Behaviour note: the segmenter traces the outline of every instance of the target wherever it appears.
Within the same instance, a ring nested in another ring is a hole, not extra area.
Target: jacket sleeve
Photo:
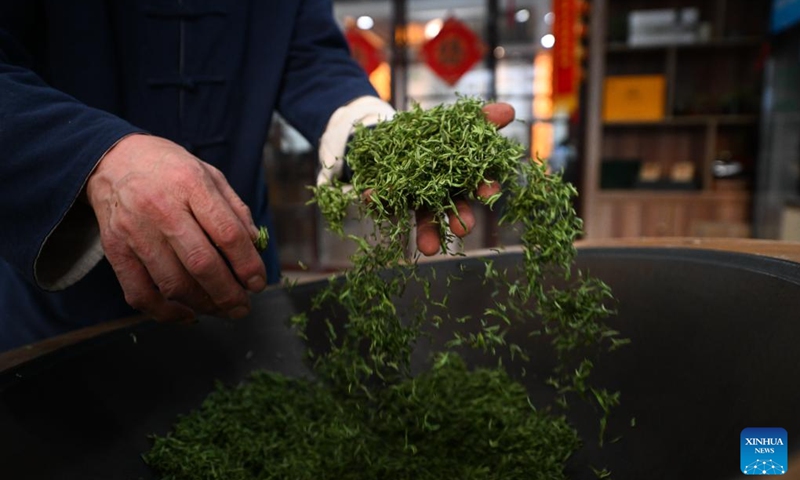
[[[344,37],[333,17],[332,5],[329,0],[306,0],[301,2],[296,19],[278,101],[278,109],[282,116],[311,142],[317,145],[333,113],[340,107],[362,96],[377,96],[366,75],[358,64],[352,59]]]
[[[78,280],[102,258],[96,219],[90,207],[79,198],[88,177],[103,155],[123,137],[141,130],[110,114],[90,107],[49,86],[32,71],[24,66],[24,50],[8,31],[0,29],[0,233],[0,256],[28,280],[47,290],[61,289]]]

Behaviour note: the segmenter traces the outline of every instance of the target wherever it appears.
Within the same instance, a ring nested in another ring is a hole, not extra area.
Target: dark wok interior
[[[622,391],[622,406],[615,411],[609,429],[609,439],[621,435],[619,442],[597,447],[597,414],[584,404],[575,404],[568,414],[586,443],[569,464],[571,478],[596,478],[587,465],[610,468],[616,478],[667,479],[685,478],[728,479],[739,476],[739,434],[744,427],[783,427],[788,431],[790,453],[797,453],[792,441],[800,435],[800,383],[797,379],[800,368],[800,264],[736,253],[675,249],[625,249],[601,248],[580,251],[578,266],[610,283],[618,302],[612,324],[633,342],[629,346],[601,358],[596,370],[595,383]],[[217,381],[235,385],[254,369],[266,368],[292,375],[309,374],[301,360],[306,347],[284,323],[290,315],[308,308],[311,296],[324,282],[265,292],[253,298],[253,314],[235,323],[208,318],[191,327],[145,323],[72,346],[0,374],[0,478],[155,479],[139,456],[149,448],[148,434],[165,434],[178,416],[196,407]],[[465,268],[463,284],[450,292],[453,313],[478,313],[489,301],[480,279],[483,268],[476,258],[436,262],[438,271]],[[553,392],[542,383],[553,363],[542,345],[542,354],[523,379],[535,403],[548,403]],[[495,261],[509,266],[519,261],[519,254],[505,253]],[[418,351],[418,362],[426,357],[427,346]]]

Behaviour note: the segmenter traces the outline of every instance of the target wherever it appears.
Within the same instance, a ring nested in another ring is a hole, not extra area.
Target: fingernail
[[[247,287],[250,291],[255,293],[260,292],[266,287],[266,280],[262,277],[257,275],[250,278],[247,282]]]
[[[228,317],[235,319],[238,319],[244,317],[249,313],[249,309],[248,308],[243,306],[239,306],[232,309],[228,312]]]

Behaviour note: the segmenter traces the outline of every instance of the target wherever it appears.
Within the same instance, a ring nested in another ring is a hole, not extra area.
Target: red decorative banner
[[[370,39],[366,33],[356,27],[348,27],[345,31],[345,36],[353,58],[358,62],[368,75],[380,66],[384,59],[381,49]]]
[[[483,57],[486,48],[478,36],[465,24],[453,18],[448,18],[443,24],[442,28],[436,36],[424,44],[421,49],[421,55],[424,62],[443,80],[452,86]]]
[[[552,50],[553,62],[553,85],[552,92],[554,104],[557,108],[570,112],[577,107],[577,101],[579,78],[579,59],[577,55],[578,38],[575,31],[578,20],[578,0],[553,0],[552,4],[554,16],[553,33],[555,37],[555,43]]]

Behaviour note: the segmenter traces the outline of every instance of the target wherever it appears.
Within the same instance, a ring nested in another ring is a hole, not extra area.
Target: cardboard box
[[[628,22],[629,30],[633,32],[645,32],[657,29],[663,30],[689,27],[698,25],[700,18],[700,12],[698,8],[694,7],[677,9],[660,9],[634,10],[628,13]]]
[[[700,21],[699,23],[700,13],[698,8],[684,8],[682,9],[638,10],[630,12],[628,18],[628,45],[633,46],[670,45],[696,43],[699,39]]]
[[[666,81],[664,75],[635,75],[633,76],[611,76],[606,78],[604,90],[603,117],[604,121],[661,121],[665,115],[665,99]]]

